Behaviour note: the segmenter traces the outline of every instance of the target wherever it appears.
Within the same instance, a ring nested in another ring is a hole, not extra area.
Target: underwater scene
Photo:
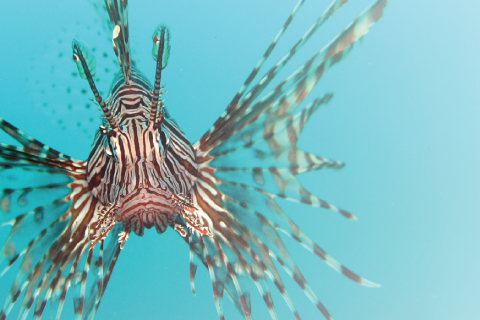
[[[480,319],[480,80],[479,3],[472,1],[443,2],[403,0],[349,0],[140,1],[126,0],[34,1],[0,1],[0,319],[229,319],[381,319]]]

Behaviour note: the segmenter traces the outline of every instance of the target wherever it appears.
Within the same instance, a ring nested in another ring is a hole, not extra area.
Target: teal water
[[[480,4],[472,1],[441,2],[433,1],[392,0],[380,21],[346,59],[329,71],[309,99],[326,92],[334,92],[334,99],[311,119],[300,141],[302,149],[348,164],[341,170],[310,173],[299,178],[309,190],[332,203],[355,214],[360,220],[349,221],[329,211],[283,202],[283,206],[308,235],[334,257],[364,277],[383,286],[375,289],[359,286],[329,268],[320,260],[287,238],[287,244],[314,291],[336,319],[480,319],[480,211],[480,110],[480,47],[478,39]],[[167,22],[172,32],[171,60],[162,78],[167,86],[166,106],[192,142],[197,140],[219,116],[262,55],[296,4],[296,0],[194,1],[149,1],[131,1],[129,14],[134,53],[140,69],[153,81],[155,64],[151,57],[151,35],[160,22]],[[81,94],[86,82],[70,76],[77,70],[70,57],[71,37],[97,48],[100,90],[107,91],[112,74],[99,67],[103,64],[113,69],[111,44],[104,35],[94,11],[87,1],[73,2],[41,1],[0,2],[0,115],[37,139],[76,158],[86,159],[100,113],[94,107],[86,108],[91,93]],[[96,319],[217,319],[208,272],[199,267],[196,283],[197,295],[193,296],[189,287],[188,248],[172,230],[160,236],[151,230],[142,238],[131,236],[116,267]],[[373,1],[361,0],[347,4],[332,18],[278,79],[283,79],[328,42]],[[326,6],[327,2],[309,1],[269,61],[276,62],[309,27]],[[321,315],[284,272],[282,274],[302,319],[321,319]],[[255,319],[270,319],[267,310],[252,282],[252,302]],[[274,298],[280,319],[295,319],[276,292]],[[227,297],[224,308],[227,319],[242,319]],[[66,320],[72,315],[70,301],[63,314]],[[1,280],[2,293],[10,281]]]

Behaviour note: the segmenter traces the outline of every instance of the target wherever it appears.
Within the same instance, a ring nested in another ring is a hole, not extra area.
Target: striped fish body
[[[195,294],[194,278],[199,263],[209,271],[216,309],[220,319],[224,320],[223,299],[226,294],[244,319],[253,319],[249,286],[253,282],[260,293],[272,319],[279,319],[269,287],[276,287],[296,319],[300,316],[278,269],[282,268],[299,286],[325,319],[331,319],[330,314],[306,280],[284,242],[281,233],[289,236],[336,271],[360,285],[374,288],[378,285],[358,275],[337,261],[303,232],[277,202],[279,198],[329,210],[352,220],[355,216],[312,194],[301,185],[296,176],[312,170],[343,168],[343,163],[300,150],[297,145],[300,134],[313,113],[333,98],[329,92],[308,102],[309,95],[328,70],[346,57],[353,47],[382,16],[388,0],[376,0],[337,36],[285,79],[276,79],[281,70],[323,24],[349,0],[333,0],[306,32],[281,59],[262,75],[260,71],[306,0],[300,0],[273,41],[224,112],[207,132],[192,145],[168,113],[162,99],[161,75],[170,54],[170,31],[164,24],[154,30],[152,55],[156,62],[155,79],[152,85],[136,67],[130,56],[127,0],[105,0],[104,6],[96,5],[96,9],[105,11],[120,69],[114,77],[107,100],[102,98],[95,84],[95,58],[89,49],[74,39],[72,46],[79,77],[88,81],[96,102],[103,112],[103,124],[96,133],[92,149],[87,161],[74,159],[43,144],[0,118],[0,127],[17,145],[0,143],[0,226],[9,226],[10,232],[0,251],[0,278],[18,261],[20,266],[0,312],[0,320],[5,320],[12,310],[18,311],[18,318],[25,319],[31,312],[36,320],[41,318],[48,302],[52,307],[53,317],[60,319],[67,294],[73,300],[75,319],[94,319],[120,253],[131,232],[142,235],[145,228],[155,228],[160,234],[170,227],[181,235],[190,252],[190,285]]]
[[[117,221],[122,223],[125,227],[139,235],[143,235],[143,229],[155,226],[157,232],[162,233],[188,205],[191,201],[191,190],[196,181],[197,169],[195,154],[190,143],[173,119],[169,118],[164,108],[164,120],[160,126],[149,126],[151,111],[152,95],[153,87],[140,71],[132,66],[130,80],[128,85],[120,71],[112,83],[110,95],[106,102],[119,127],[119,131],[108,130],[104,127],[98,130],[87,164],[87,180],[92,193],[100,203],[98,211],[107,212],[112,218],[112,222]],[[97,233],[96,225],[91,228],[93,235]]]

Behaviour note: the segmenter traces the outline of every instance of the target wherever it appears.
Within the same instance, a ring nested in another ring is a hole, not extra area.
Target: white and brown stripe
[[[121,69],[112,82],[109,98],[103,101],[96,89],[91,72],[84,70],[95,97],[105,114],[104,125],[97,133],[87,162],[75,160],[44,145],[0,118],[0,128],[21,146],[0,144],[0,176],[5,172],[20,172],[31,178],[27,184],[6,187],[0,182],[0,225],[12,225],[9,236],[0,253],[0,277],[17,261],[23,260],[0,315],[0,320],[5,319],[15,304],[23,297],[19,312],[20,318],[25,318],[33,308],[33,317],[39,320],[49,299],[57,309],[56,318],[60,318],[68,291],[73,298],[75,318],[93,318],[124,243],[131,230],[141,236],[146,228],[155,227],[160,234],[169,226],[183,236],[190,248],[190,279],[193,293],[198,258],[210,273],[216,306],[220,319],[224,319],[222,302],[225,292],[245,319],[252,319],[249,284],[253,279],[273,319],[278,319],[268,284],[269,277],[297,320],[301,318],[275,264],[280,265],[299,286],[326,319],[331,319],[330,314],[307,283],[280,236],[281,231],[294,239],[332,268],[357,283],[372,287],[377,285],[359,276],[333,258],[307,236],[279,206],[275,200],[282,198],[335,211],[352,220],[353,215],[313,195],[300,184],[296,177],[300,173],[324,168],[341,169],[345,164],[297,149],[298,139],[308,119],[318,108],[331,100],[332,94],[326,94],[301,107],[325,72],[348,54],[353,46],[381,17],[388,0],[378,0],[332,41],[287,78],[279,82],[270,93],[264,94],[282,69],[312,36],[348,0],[334,0],[312,26],[278,62],[255,84],[255,78],[305,1],[300,0],[278,34],[225,111],[206,134],[193,147],[166,110],[161,99],[161,69],[158,62],[154,88],[142,73],[135,68],[130,56],[127,0],[105,0],[114,34],[114,47]],[[78,44],[74,41],[74,55],[81,60],[84,69],[89,69]],[[34,175],[42,176],[46,179],[32,184]],[[39,200],[47,192],[52,197]],[[39,205],[29,202],[35,198]]]
[[[173,223],[176,215],[183,212],[177,205],[179,199],[190,198],[190,191],[196,180],[197,166],[194,151],[188,140],[172,118],[164,117],[160,126],[149,126],[152,95],[152,87],[146,78],[132,66],[130,84],[126,83],[122,74],[117,74],[111,87],[111,95],[106,101],[120,130],[101,130],[97,133],[93,148],[88,161],[88,181],[93,194],[106,208],[111,207],[117,220],[124,224],[127,230],[131,229],[136,233],[142,236],[144,227],[150,228],[155,225],[157,232],[164,232],[167,226]]]

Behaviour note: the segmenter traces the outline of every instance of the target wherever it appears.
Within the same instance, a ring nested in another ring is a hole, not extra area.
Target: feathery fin
[[[309,286],[280,237],[280,232],[285,233],[321,259],[333,269],[356,283],[369,287],[379,287],[374,283],[359,276],[333,258],[303,233],[277,203],[276,198],[292,200],[338,212],[349,219],[356,219],[353,215],[313,195],[300,185],[296,177],[300,173],[325,168],[340,169],[345,165],[339,161],[334,161],[299,150],[297,144],[300,134],[309,118],[320,106],[329,102],[333,95],[327,94],[314,100],[298,111],[299,106],[304,102],[327,70],[347,56],[353,45],[367,33],[372,25],[379,20],[388,1],[378,0],[362,13],[335,38],[287,78],[279,83],[271,92],[264,94],[264,90],[271,85],[282,68],[312,36],[315,31],[341,7],[345,4],[347,0],[334,0],[314,24],[280,61],[273,67],[254,85],[253,80],[279,38],[291,21],[302,1],[298,5],[255,69],[224,112],[209,131],[194,145],[199,165],[199,172],[194,190],[194,202],[199,211],[199,216],[205,221],[213,234],[212,238],[202,237],[197,241],[202,247],[196,248],[195,236],[190,241],[191,252],[197,255],[210,272],[218,314],[223,318],[219,288],[223,288],[238,310],[248,318],[249,303],[243,293],[248,291],[247,285],[240,281],[242,273],[250,276],[261,293],[273,319],[277,317],[265,278],[270,278],[283,297],[295,318],[300,319],[300,315],[295,307],[276,267],[276,261],[299,286],[325,319],[332,319],[331,315]],[[238,263],[237,268],[230,267],[233,261]]]

